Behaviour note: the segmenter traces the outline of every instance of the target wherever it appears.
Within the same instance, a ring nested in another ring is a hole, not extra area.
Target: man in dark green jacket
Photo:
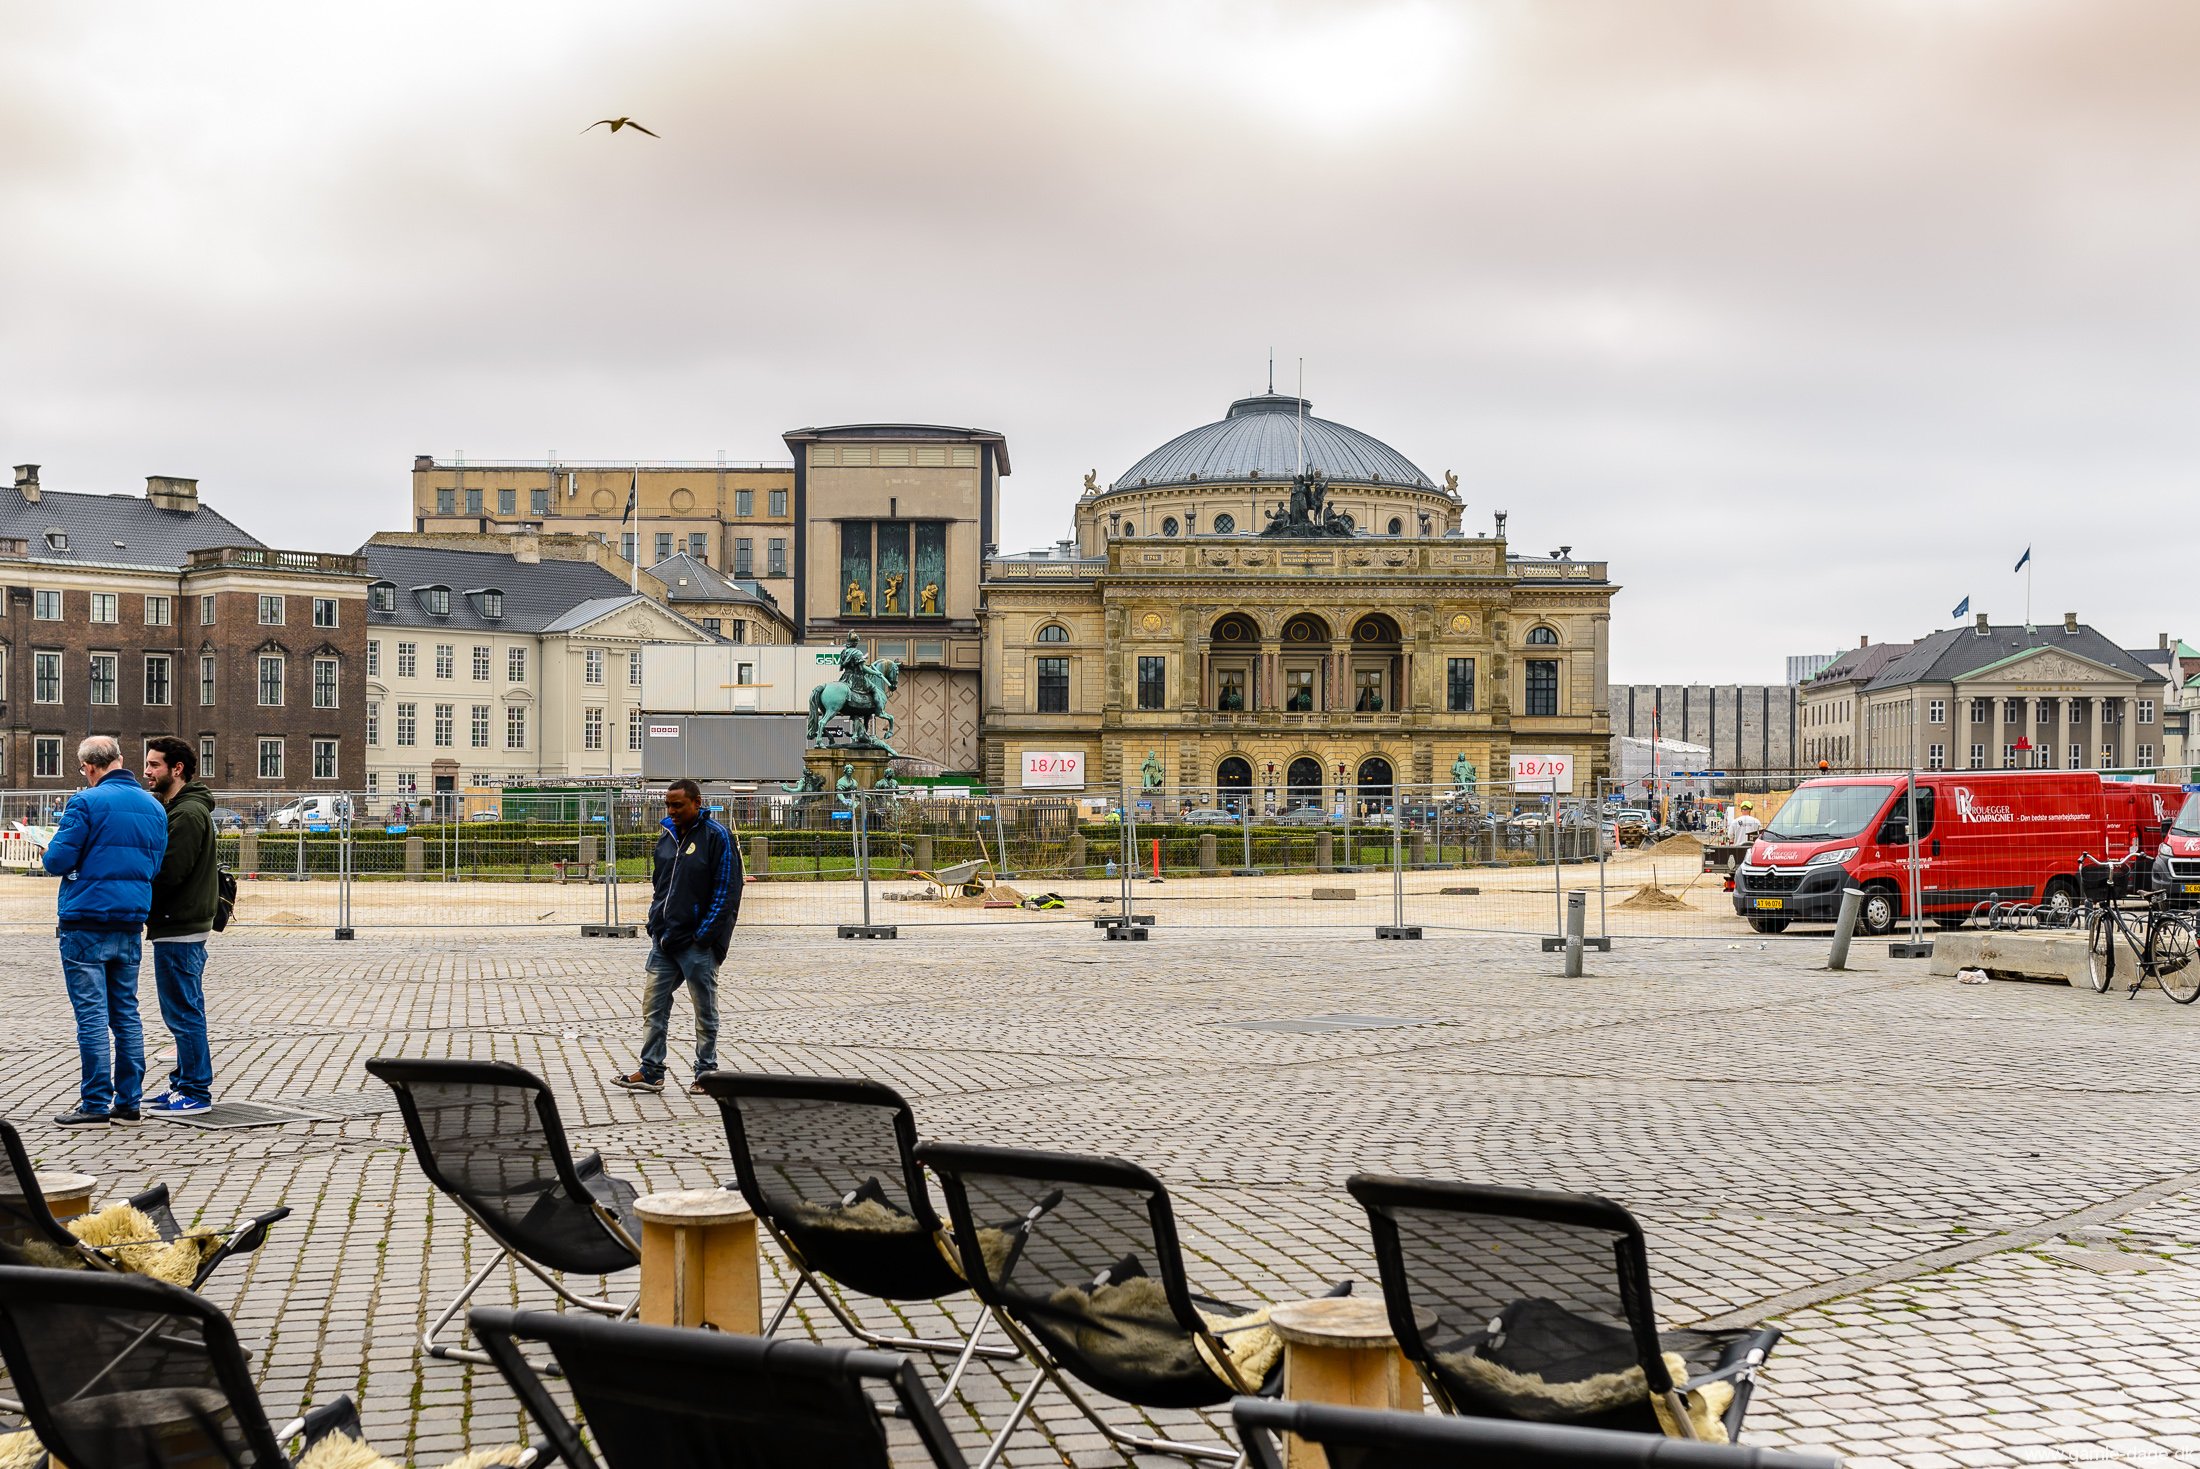
[[[184,739],[164,735],[147,743],[144,770],[146,788],[167,808],[168,838],[166,853],[153,880],[147,936],[154,948],[156,987],[163,1020],[176,1042],[176,1060],[165,1095],[146,1103],[145,1112],[152,1117],[184,1117],[206,1112],[211,1108],[212,1067],[202,991],[207,942],[212,935],[218,899],[218,876],[210,791],[196,780],[197,755]]]

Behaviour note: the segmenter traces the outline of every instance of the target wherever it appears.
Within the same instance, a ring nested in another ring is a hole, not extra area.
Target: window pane
[[[773,517],[785,517],[788,512],[788,491],[780,488],[769,491],[769,514]]]
[[[1464,658],[1454,658],[1447,661],[1447,709],[1451,712],[1473,712],[1475,705],[1475,660]]]
[[[1137,696],[1139,709],[1157,710],[1165,707],[1166,658],[1161,656],[1142,656],[1137,661]]]
[[[1526,691],[1526,714],[1530,716],[1556,716],[1558,712],[1558,663],[1554,660],[1526,660],[1525,669]]]
[[[1060,657],[1050,657],[1037,659],[1038,712],[1067,712],[1069,708],[1069,659]]]

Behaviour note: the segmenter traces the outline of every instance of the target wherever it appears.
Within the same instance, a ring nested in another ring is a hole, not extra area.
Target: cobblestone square
[[[1375,1290],[1366,1226],[1341,1184],[1358,1169],[1598,1191],[1644,1220],[1666,1325],[1776,1320],[1789,1333],[1763,1379],[1747,1437],[1759,1445],[1832,1445],[1861,1467],[2200,1460],[2200,1368],[2183,1357],[2200,1324],[2200,1129],[2182,1112],[2200,1012],[2051,985],[1964,986],[1883,957],[1828,974],[1820,943],[1625,941],[1572,982],[1528,939],[1433,934],[1423,943],[1378,943],[1363,931],[1189,929],[1164,922],[1147,944],[1112,944],[1075,925],[908,930],[895,944],[841,944],[813,929],[745,928],[721,977],[721,1066],[874,1077],[903,1091],[927,1137],[1116,1153],[1154,1169],[1175,1194],[1194,1284],[1225,1299],[1284,1300],[1350,1277]],[[272,1414],[351,1392],[378,1450],[427,1462],[522,1436],[518,1408],[492,1371],[419,1359],[414,1345],[429,1316],[483,1259],[483,1243],[408,1158],[398,1118],[361,1063],[382,1054],[507,1059],[550,1081],[576,1144],[647,1188],[704,1186],[731,1178],[716,1110],[686,1095],[632,1096],[606,1080],[635,1062],[643,944],[540,931],[242,933],[219,940],[207,970],[219,1097],[319,1108],[320,1118],[241,1132],[168,1125],[64,1131],[47,1120],[74,1100],[77,1055],[50,935],[24,924],[0,961],[0,1103],[41,1165],[97,1174],[103,1198],[167,1180],[185,1217],[214,1224],[280,1202],[297,1210],[256,1258],[215,1277],[213,1295],[265,1349],[257,1361]],[[1008,1454],[1015,1465],[1121,1462],[1064,1401],[1042,1394],[1039,1422]],[[1020,1364],[978,1364],[947,1416],[974,1455],[1029,1374]],[[938,1330],[938,1311],[856,1302],[866,1321]],[[550,1294],[525,1278],[494,1280],[479,1301],[548,1306]],[[1329,1014],[1394,1017],[1396,1026],[1327,1030],[1262,1028]],[[1220,1420],[1156,1414],[1172,1437],[1217,1437]],[[143,1009],[151,1058],[165,1050],[147,962]],[[674,1013],[674,1078],[693,1043],[684,999]],[[830,1318],[811,1312],[807,1329],[837,1341]]]

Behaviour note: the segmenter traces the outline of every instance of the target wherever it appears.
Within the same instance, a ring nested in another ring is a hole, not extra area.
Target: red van
[[[2022,901],[2072,907],[2078,902],[2081,861],[2117,860],[2131,853],[2142,796],[2118,795],[2120,825],[2111,831],[2109,785],[2092,772],[1970,771],[1921,773],[1916,782],[1921,912],[1952,927],[1983,901]],[[1869,934],[1886,934],[1906,913],[1909,803],[1903,776],[1857,776],[1808,780],[1781,806],[1735,873],[1735,908],[1758,932],[1778,933],[1798,919],[1831,919],[1838,914],[1842,889],[1855,885],[1866,893],[1858,925]]]
[[[2185,797],[2177,815],[2165,833],[2152,868],[2153,885],[2169,895],[2169,901],[2178,906],[2200,905],[2200,792]]]

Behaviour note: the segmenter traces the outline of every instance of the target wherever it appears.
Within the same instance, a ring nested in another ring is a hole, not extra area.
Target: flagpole
[[[638,463],[630,469],[630,504],[633,512],[635,531],[634,555],[630,563],[630,592],[638,593],[639,559],[642,552],[643,525],[638,496]]]

